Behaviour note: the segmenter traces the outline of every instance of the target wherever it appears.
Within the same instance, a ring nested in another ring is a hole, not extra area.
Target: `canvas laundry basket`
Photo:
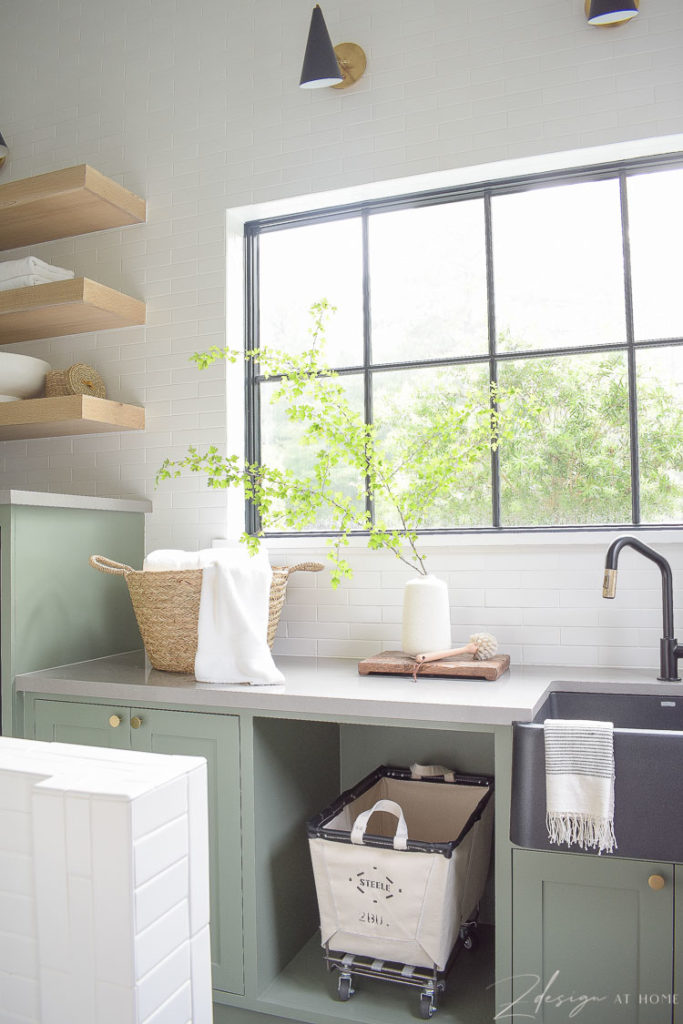
[[[413,765],[411,769],[380,766],[355,787],[341,795],[336,802],[308,822],[308,835],[320,915],[322,945],[328,949],[444,971],[461,926],[475,912],[486,882],[490,856],[493,819],[493,781],[490,777],[456,774],[437,767]]]
[[[198,621],[203,569],[152,571],[148,570],[138,571],[127,565],[116,562],[99,555],[92,555],[89,560],[90,566],[104,573],[124,576],[129,592],[146,652],[153,667],[161,671],[193,673],[198,639]],[[289,566],[273,566],[269,602],[267,637],[268,645],[272,646],[285,598],[288,577],[296,571],[321,571],[324,567],[321,563],[307,562]]]

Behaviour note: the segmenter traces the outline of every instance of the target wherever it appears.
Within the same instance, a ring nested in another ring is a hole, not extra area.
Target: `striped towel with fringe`
[[[597,849],[599,853],[612,853],[617,846],[614,829],[614,764],[613,723],[608,722],[547,719],[544,724],[546,773],[546,821],[550,843],[576,845],[581,849]]]

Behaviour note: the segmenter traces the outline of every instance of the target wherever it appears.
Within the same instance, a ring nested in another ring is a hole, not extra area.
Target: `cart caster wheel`
[[[346,975],[341,975],[338,980],[337,990],[340,1001],[348,1001],[355,991],[352,987],[352,980],[350,976]]]
[[[426,1020],[430,1019],[436,1011],[437,1007],[434,993],[428,993],[422,992],[420,999],[420,1017]]]
[[[479,937],[476,929],[476,925],[469,927],[462,936],[463,948],[468,951],[473,951],[479,946]]]

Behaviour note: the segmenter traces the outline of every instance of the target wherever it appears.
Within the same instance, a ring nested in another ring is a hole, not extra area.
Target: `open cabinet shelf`
[[[86,395],[70,395],[57,397],[42,398],[0,403],[0,441],[145,429],[145,415],[144,408]]]
[[[77,166],[7,183],[0,186],[0,249],[5,250],[86,233],[143,222],[146,218],[146,206],[144,200],[87,165]]]
[[[413,763],[454,764],[464,773],[493,774],[494,759],[493,738],[490,734],[422,728],[411,724],[394,725],[283,720],[272,717],[254,718],[251,745],[253,761],[253,791],[245,793],[246,822],[253,814],[253,827],[245,890],[247,908],[253,891],[252,910],[244,919],[253,921],[254,981],[247,993],[249,1009],[265,1015],[314,1024],[407,1024],[420,1019],[420,988],[362,977],[354,977],[355,996],[343,1003],[337,996],[337,972],[327,972],[320,943],[319,914],[305,822],[379,765],[407,765]],[[449,973],[435,1020],[447,1024],[489,1024],[494,1015],[494,937],[491,881],[482,901],[479,942],[472,952],[461,948]],[[235,1002],[229,994],[215,993],[216,1004]],[[232,1020],[217,1007],[216,1024]]]
[[[87,278],[70,279],[0,292],[0,344],[5,344],[144,324],[146,315],[145,303]]]

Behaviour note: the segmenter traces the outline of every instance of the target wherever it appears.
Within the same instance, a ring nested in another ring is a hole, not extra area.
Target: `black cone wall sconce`
[[[342,89],[354,84],[364,73],[366,66],[366,56],[361,47],[353,43],[342,43],[334,47],[329,35],[320,6],[317,3],[313,10],[299,86],[306,89],[331,87]]]
[[[597,26],[612,26],[624,23],[637,16],[639,9],[639,0],[585,0],[585,11],[589,24]]]

